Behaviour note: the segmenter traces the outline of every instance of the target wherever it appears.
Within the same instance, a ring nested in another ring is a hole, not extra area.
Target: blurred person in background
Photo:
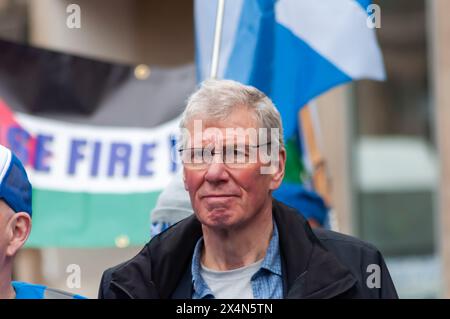
[[[48,288],[45,286],[22,282],[12,281],[12,275],[14,259],[18,252],[23,246],[27,240],[31,231],[32,223],[32,187],[28,179],[27,174],[20,160],[7,148],[0,144],[0,299],[82,299],[83,297],[65,292]]]
[[[188,194],[184,187],[182,172],[181,170],[175,175],[174,175],[169,183],[163,190],[159,196],[156,204],[150,215],[151,225],[150,235],[153,237],[180,221],[194,214]]]

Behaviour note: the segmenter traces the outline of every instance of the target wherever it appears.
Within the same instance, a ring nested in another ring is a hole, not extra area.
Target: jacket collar
[[[345,292],[355,285],[356,280],[349,270],[338,261],[335,255],[328,251],[314,234],[306,221],[297,211],[274,200],[273,205],[273,214],[278,227],[280,250],[284,266],[287,292],[285,294],[287,298],[331,298]],[[115,286],[124,295],[131,298],[170,298],[182,279],[186,277],[186,270],[190,265],[194,248],[198,240],[202,235],[201,225],[195,216],[190,216],[176,224],[150,241],[137,256],[119,267],[113,272],[111,286]]]

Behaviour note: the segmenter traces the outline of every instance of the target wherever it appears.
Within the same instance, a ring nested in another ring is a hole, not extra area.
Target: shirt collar
[[[260,268],[251,279],[253,279],[263,273],[263,269],[279,276],[282,276],[280,252],[279,247],[279,235],[277,226],[274,219],[273,224],[273,233],[267,251]],[[208,298],[213,298],[214,296],[212,292],[200,274],[201,264],[201,253],[203,246],[203,236],[197,242],[193,254],[191,268],[193,287],[196,295],[199,299]]]
[[[281,266],[281,262],[279,246],[279,240],[278,229],[274,220],[273,222],[273,233],[267,250],[266,255],[261,265],[261,269],[265,269],[277,275],[281,276],[282,274]]]
[[[193,286],[196,297],[200,299],[207,298],[212,298],[214,297],[212,292],[200,274],[201,264],[201,253],[203,245],[203,236],[197,242],[193,253],[191,269]]]

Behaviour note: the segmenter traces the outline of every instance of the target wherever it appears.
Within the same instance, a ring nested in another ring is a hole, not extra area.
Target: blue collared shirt
[[[281,259],[279,245],[279,237],[277,227],[274,221],[273,233],[265,257],[262,262],[260,269],[252,276],[251,283],[254,299],[283,299],[283,283],[281,265]],[[200,261],[201,252],[203,244],[203,237],[199,239],[196,245],[192,259],[192,264],[191,268],[194,291],[192,297],[194,299],[213,299],[215,298],[213,293],[204,280],[200,273],[201,266]]]

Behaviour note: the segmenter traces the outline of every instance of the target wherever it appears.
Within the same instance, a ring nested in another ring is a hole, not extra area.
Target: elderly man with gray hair
[[[181,121],[180,155],[183,166],[183,179],[185,188],[188,192],[194,213],[156,236],[131,260],[104,272],[99,293],[99,298],[228,299],[335,298],[396,298],[397,294],[382,256],[375,247],[354,238],[322,229],[312,230],[306,220],[296,210],[272,199],[272,192],[280,186],[284,177],[286,156],[280,115],[270,99],[256,88],[228,80],[208,80],[190,97]]]

